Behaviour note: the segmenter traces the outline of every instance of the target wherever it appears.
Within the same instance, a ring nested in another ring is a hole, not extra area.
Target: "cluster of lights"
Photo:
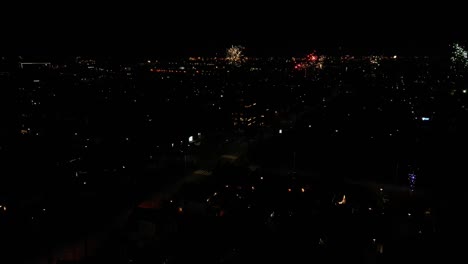
[[[311,54],[306,55],[305,59],[302,59],[303,62],[302,63],[298,63],[294,65],[294,69],[297,70],[307,69],[308,68],[314,66],[321,68],[322,67],[322,63],[323,62],[319,61],[319,57],[314,53],[316,52],[309,53]]]
[[[468,53],[462,46],[457,43],[456,43],[452,45],[453,50],[451,59],[452,63],[456,64],[456,65],[464,67],[468,67]]]
[[[378,66],[380,66],[380,62],[381,58],[378,56],[371,56],[369,60],[370,62],[370,64]]]
[[[242,46],[234,46],[234,45],[227,49],[226,60],[229,64],[237,66],[240,66],[241,64],[245,59],[243,52],[245,48]]]
[[[299,70],[305,68],[305,65],[303,64],[299,63],[295,65],[294,68],[294,69]]]

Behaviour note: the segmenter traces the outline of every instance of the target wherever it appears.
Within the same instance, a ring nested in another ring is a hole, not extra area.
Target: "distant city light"
[[[193,136],[190,136],[188,140],[190,144],[191,143],[195,140],[193,140]]]
[[[279,134],[282,134],[282,129],[279,129]]]
[[[397,55],[395,55],[394,54],[393,59],[397,59]]]
[[[431,119],[428,117],[422,117],[421,120],[424,121],[428,121]]]
[[[305,191],[305,189],[303,188],[301,188],[301,192],[304,193]]]
[[[465,89],[461,91],[465,94],[467,93],[467,90]]]

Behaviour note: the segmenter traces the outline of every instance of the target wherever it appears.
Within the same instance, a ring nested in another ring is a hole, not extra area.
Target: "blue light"
[[[409,187],[411,191],[414,191],[415,187],[416,179],[416,175],[413,173],[409,173],[408,177],[409,183]]]

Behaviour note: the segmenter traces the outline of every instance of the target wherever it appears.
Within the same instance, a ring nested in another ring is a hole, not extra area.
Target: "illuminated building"
[[[245,128],[264,126],[263,115],[260,115],[258,107],[256,102],[248,102],[242,99],[241,98],[239,105],[238,111],[232,113],[232,118],[234,127],[237,127],[241,129],[247,129]]]
[[[47,68],[51,66],[51,63],[49,62],[22,62],[21,61],[20,66],[21,69],[32,68],[36,69]]]

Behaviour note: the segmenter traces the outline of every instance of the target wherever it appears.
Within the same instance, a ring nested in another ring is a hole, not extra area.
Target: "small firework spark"
[[[409,187],[411,191],[414,191],[415,187],[416,179],[416,174],[414,173],[409,173],[408,175]]]
[[[234,45],[227,49],[226,59],[230,65],[240,66],[242,62],[243,62],[245,58],[243,54],[243,52],[245,48],[242,46],[234,46]]]
[[[318,56],[313,53],[307,55],[307,60],[310,62],[315,62],[318,58]]]
[[[294,69],[298,70],[304,68],[304,65],[300,63],[299,63],[295,65],[294,68]]]

